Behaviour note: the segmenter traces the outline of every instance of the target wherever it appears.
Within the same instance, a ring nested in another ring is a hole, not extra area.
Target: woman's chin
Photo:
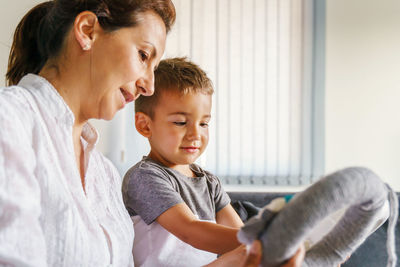
[[[112,120],[120,109],[113,111],[105,112],[101,114],[100,115],[98,119],[100,119],[108,121]]]
[[[124,101],[124,103],[118,102],[118,103],[103,109],[99,112],[99,116],[98,119],[100,119],[108,121],[112,120],[118,112],[119,112],[125,108],[126,104]]]

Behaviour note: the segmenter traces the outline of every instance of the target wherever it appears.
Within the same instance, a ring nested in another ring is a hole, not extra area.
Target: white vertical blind
[[[260,184],[292,185],[307,184],[313,179],[312,152],[312,123],[311,118],[312,106],[312,67],[312,13],[313,7],[312,0],[173,0],[177,10],[177,22],[168,38],[166,57],[186,56],[201,66],[208,74],[215,86],[212,119],[210,126],[210,143],[199,163],[219,176],[225,184]]]

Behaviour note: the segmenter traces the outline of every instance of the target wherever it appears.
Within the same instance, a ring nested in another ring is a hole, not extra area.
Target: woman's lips
[[[121,93],[123,97],[123,99],[125,103],[124,104],[134,101],[134,99],[135,99],[133,95],[126,90],[125,90],[122,88],[120,88]]]

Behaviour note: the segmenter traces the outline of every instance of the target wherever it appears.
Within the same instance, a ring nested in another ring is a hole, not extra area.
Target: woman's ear
[[[82,49],[82,50],[87,51],[91,49],[94,41],[95,40],[96,30],[96,24],[98,24],[97,17],[93,12],[88,11],[84,11],[77,15],[74,22],[74,27],[73,25],[75,39],[76,39]]]
[[[135,126],[138,132],[143,136],[147,138],[151,137],[151,126],[150,128],[151,119],[149,116],[142,112],[139,112],[135,113]]]

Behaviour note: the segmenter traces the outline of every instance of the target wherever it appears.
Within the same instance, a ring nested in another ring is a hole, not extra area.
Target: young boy
[[[211,81],[199,67],[183,58],[175,58],[161,61],[155,73],[155,94],[147,97],[141,96],[135,103],[135,124],[137,131],[149,140],[151,152],[127,172],[124,178],[122,189],[125,206],[129,212],[134,223],[135,235],[133,251],[136,266],[202,266],[211,262],[216,256],[232,250],[240,245],[236,237],[238,230],[243,224],[230,204],[230,199],[224,191],[218,178],[195,164],[196,159],[203,153],[208,143],[208,124],[211,118],[211,111],[213,88]]]

